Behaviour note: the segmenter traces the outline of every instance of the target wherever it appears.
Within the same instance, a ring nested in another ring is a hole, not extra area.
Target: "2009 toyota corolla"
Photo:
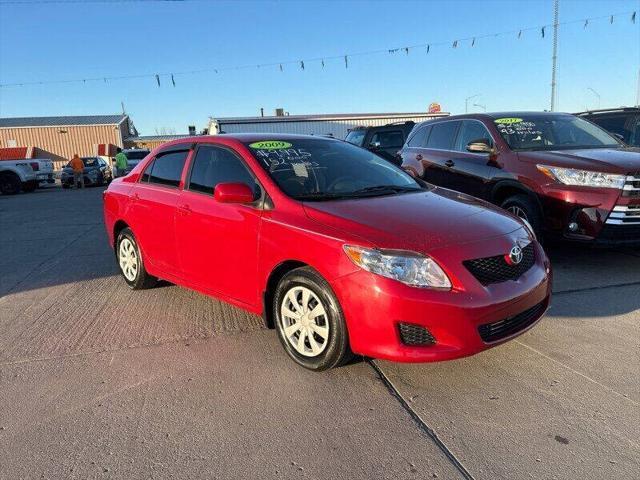
[[[341,141],[316,137],[255,134],[193,137],[168,143],[151,152],[128,176],[114,181],[104,195],[104,210],[107,232],[125,281],[133,290],[152,286],[158,277],[203,292],[264,316],[268,325],[274,326],[288,355],[297,363],[315,371],[342,365],[352,353],[397,361],[420,362],[452,359],[473,354],[510,339],[532,327],[544,313],[550,300],[551,275],[549,262],[530,230],[520,220],[478,199],[420,182],[375,154]]]

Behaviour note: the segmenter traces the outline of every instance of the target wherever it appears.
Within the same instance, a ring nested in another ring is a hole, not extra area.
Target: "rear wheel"
[[[1,174],[0,175],[0,192],[5,195],[11,195],[19,193],[21,189],[22,185],[20,178],[16,174],[12,172],[6,172]]]
[[[501,207],[527,223],[533,230],[538,240],[542,240],[542,213],[536,201],[526,194],[518,194],[508,198],[502,203]]]
[[[282,278],[276,289],[273,305],[273,313],[279,338],[287,354],[298,364],[310,370],[320,371],[340,366],[349,360],[352,355],[349,348],[348,334],[342,310],[328,283],[317,273],[309,267],[302,267],[291,271]]]
[[[152,288],[157,282],[157,278],[148,274],[145,269],[140,250],[132,231],[127,227],[119,233],[116,244],[116,256],[120,270],[126,282],[130,288],[134,290]]]

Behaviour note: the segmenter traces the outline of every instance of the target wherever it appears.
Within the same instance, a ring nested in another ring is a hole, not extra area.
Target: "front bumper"
[[[446,254],[448,265],[454,265],[455,272],[447,271],[455,285],[451,291],[440,291],[410,287],[396,281],[363,271],[359,271],[333,281],[332,286],[342,306],[347,323],[352,351],[361,355],[403,362],[427,362],[449,360],[472,355],[507,341],[521,334],[536,324],[543,315],[550,302],[552,278],[549,262],[541,247],[536,242],[536,263],[518,279],[486,286],[481,285],[462,265],[462,260],[469,257],[469,252],[435,251],[433,257],[437,259],[439,254]],[[537,306],[533,318],[528,318],[526,323],[494,341],[483,341],[480,332],[480,327],[516,317]],[[426,328],[436,342],[431,345],[412,346],[403,342],[400,332],[400,323],[416,325]],[[489,254],[473,251],[472,257]]]
[[[597,246],[640,245],[640,195],[634,195],[631,190],[604,189],[581,187],[548,187],[542,199],[543,207],[545,214],[547,230],[568,240],[587,243]]]

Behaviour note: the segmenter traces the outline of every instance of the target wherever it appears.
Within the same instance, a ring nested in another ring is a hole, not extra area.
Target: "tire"
[[[117,263],[124,280],[131,289],[138,290],[152,288],[157,282],[157,278],[149,275],[146,271],[140,250],[132,231],[128,228],[124,228],[119,234],[117,238],[115,252]]]
[[[68,189],[72,186],[66,183],[62,183],[62,188],[64,189]]]
[[[1,174],[0,175],[0,192],[5,195],[11,195],[19,193],[22,187],[22,183],[19,177],[15,173],[11,172],[6,172]]]
[[[38,186],[38,182],[36,181],[32,181],[30,182],[25,182],[22,186],[22,191],[27,192],[27,193],[32,192],[36,190]]]
[[[529,223],[539,241],[542,241],[543,237],[542,224],[543,226],[543,217],[539,206],[535,200],[526,194],[518,194],[505,199],[501,205],[502,208],[508,211],[517,217]]]
[[[292,270],[281,279],[276,288],[272,308],[279,339],[290,358],[299,365],[312,371],[321,371],[340,366],[349,361],[352,356],[349,346],[348,333],[342,310],[330,286],[319,274],[309,267],[303,267]],[[316,310],[317,316],[309,318],[308,313]],[[286,315],[287,310],[291,316]]]

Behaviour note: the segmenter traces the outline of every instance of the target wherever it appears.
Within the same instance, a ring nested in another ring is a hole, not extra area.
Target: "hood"
[[[640,172],[640,148],[629,148],[607,148],[564,150],[525,152],[518,152],[518,155],[521,160],[528,160],[538,164],[547,164],[553,166],[600,171],[607,173],[629,173]]]
[[[307,216],[320,223],[358,236],[370,242],[378,248],[411,250],[426,253],[433,249],[452,244],[462,244],[508,234],[523,227],[519,222],[503,211],[487,203],[469,196],[441,188],[435,188],[429,191],[385,196],[322,202],[305,202],[304,206]]]

